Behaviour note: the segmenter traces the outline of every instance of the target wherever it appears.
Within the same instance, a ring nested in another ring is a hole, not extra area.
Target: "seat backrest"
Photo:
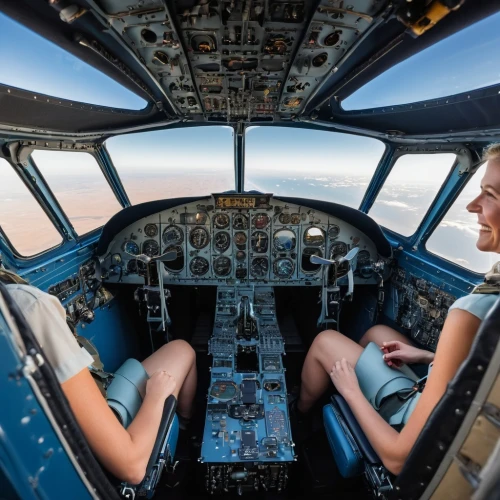
[[[495,365],[499,349],[500,329],[500,297],[481,324],[468,356],[449,385],[444,395],[431,414],[409,455],[402,470],[395,483],[395,489],[392,494],[394,498],[409,500],[420,498],[431,481],[437,469],[443,461],[463,422],[486,374],[494,379],[498,372],[498,366],[489,366],[495,354]]]

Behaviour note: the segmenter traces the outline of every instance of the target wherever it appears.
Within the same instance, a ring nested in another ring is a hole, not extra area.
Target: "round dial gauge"
[[[221,252],[225,251],[229,248],[230,244],[230,236],[228,232],[224,231],[220,231],[215,234],[214,239],[214,245],[216,249],[217,250]]]
[[[273,243],[274,249],[280,252],[289,252],[294,250],[296,246],[296,240],[295,233],[290,230],[283,229],[275,232],[273,238]]]
[[[288,213],[281,213],[279,216],[279,222],[282,224],[290,224],[291,222],[291,215]]]
[[[151,257],[158,255],[159,255],[160,251],[159,245],[157,241],[152,239],[151,239],[144,241],[142,245],[142,252],[148,256]]]
[[[189,236],[189,240],[193,248],[197,249],[201,249],[208,245],[209,239],[209,233],[205,228],[201,227],[196,227],[191,231]]]
[[[238,393],[238,388],[234,381],[216,381],[211,387],[209,393],[210,397],[218,400],[224,402],[230,401],[236,397]]]
[[[194,258],[193,258],[189,266],[191,273],[196,276],[202,276],[206,274],[208,272],[209,268],[209,264],[207,260],[207,259],[198,256]]]
[[[147,224],[144,229],[144,233],[149,237],[151,238],[155,237],[158,233],[158,228],[156,224],[149,223],[151,224]]]
[[[258,214],[254,216],[252,220],[253,226],[257,229],[262,229],[266,227],[269,224],[270,220],[268,215],[263,213],[262,214]]]
[[[268,272],[269,266],[268,259],[263,257],[257,257],[252,260],[251,268],[250,271],[252,276],[256,278],[261,278],[266,276]]]
[[[236,279],[242,279],[246,278],[247,274],[247,269],[245,268],[237,268],[235,273]]]
[[[348,251],[347,244],[343,242],[337,242],[332,245],[332,246],[330,254],[332,259],[336,258],[337,257],[342,256],[342,257],[346,255]]]
[[[276,276],[280,278],[290,278],[294,271],[294,264],[292,260],[287,258],[283,258],[275,261],[273,265],[273,269]]]
[[[291,224],[299,224],[301,221],[301,215],[297,213],[293,213],[295,214],[291,214]]]
[[[369,251],[365,250],[360,250],[357,256],[357,262],[358,266],[361,265],[366,265],[370,263],[370,255]]]
[[[220,256],[215,259],[213,263],[214,273],[218,276],[227,276],[231,271],[231,261],[228,257],[224,256]]]
[[[305,245],[312,246],[322,246],[325,241],[325,235],[324,231],[320,228],[316,227],[309,227],[304,233],[303,240]]]
[[[234,235],[234,242],[236,246],[240,249],[245,248],[246,246],[247,241],[247,237],[246,233],[242,232],[236,232]]]
[[[328,230],[328,237],[331,239],[336,238],[339,234],[340,230],[339,226],[335,225],[331,225]]]
[[[313,254],[323,258],[323,254],[320,249],[316,248],[304,248],[302,255],[301,264],[302,270],[306,273],[315,273],[321,268],[321,264],[315,264],[311,263],[310,258]]]
[[[251,240],[251,244],[252,250],[256,253],[263,253],[267,252],[268,248],[268,236],[265,232],[261,231],[255,231],[252,235]]]
[[[245,260],[246,256],[246,253],[243,251],[238,251],[235,256],[238,261],[242,261]]]
[[[177,226],[173,225],[167,227],[163,232],[162,238],[165,245],[177,245],[183,242],[184,238],[182,229]]]
[[[230,222],[229,215],[228,215],[224,213],[218,213],[214,218],[214,226],[219,229],[223,229],[228,227]]]
[[[175,252],[177,256],[175,260],[171,261],[165,262],[164,263],[165,268],[170,271],[175,273],[181,271],[184,267],[184,252],[182,246],[178,245],[171,245],[165,249],[165,253]]]
[[[233,229],[237,229],[241,230],[248,229],[248,219],[245,215],[241,214],[235,214],[233,218]]]
[[[135,255],[139,255],[140,252],[139,247],[134,241],[129,240],[124,243],[122,247],[123,251],[127,254],[137,256]]]
[[[145,263],[141,261],[136,259],[133,259],[127,262],[127,273],[132,274],[140,274],[145,272],[147,267]]]

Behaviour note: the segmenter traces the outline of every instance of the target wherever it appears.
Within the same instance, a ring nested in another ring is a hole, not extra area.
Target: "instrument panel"
[[[157,266],[149,261],[169,253],[169,260],[162,262],[163,283],[192,283],[213,285],[228,282],[272,283],[276,285],[319,284],[321,280],[321,266],[310,262],[311,255],[333,258],[345,255],[352,247],[359,246],[358,265],[355,280],[357,284],[376,284],[376,278],[370,270],[371,263],[378,260],[376,247],[369,237],[352,225],[331,215],[303,206],[289,204],[266,195],[245,196],[213,195],[212,199],[206,199],[171,208],[136,221],[116,234],[106,253],[101,259],[104,281],[142,284],[150,266]]]

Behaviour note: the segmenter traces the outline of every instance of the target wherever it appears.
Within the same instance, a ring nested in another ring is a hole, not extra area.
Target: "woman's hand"
[[[330,373],[330,378],[340,394],[347,400],[353,396],[358,394],[362,394],[359,385],[358,380],[353,367],[348,363],[346,359],[342,357],[342,361],[338,361],[334,364]]]
[[[165,371],[157,371],[147,380],[146,387],[146,395],[163,401],[172,394],[176,387],[176,378]]]
[[[434,354],[428,351],[423,350],[398,341],[391,341],[387,342],[384,342],[381,348],[384,360],[388,366],[398,368],[404,364],[419,363],[431,363],[434,358]]]

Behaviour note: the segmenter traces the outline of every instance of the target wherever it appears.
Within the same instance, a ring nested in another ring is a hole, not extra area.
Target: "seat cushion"
[[[336,404],[333,402],[323,407],[323,414],[324,424],[329,443],[335,460],[340,473],[343,477],[348,478],[362,474],[364,470],[364,463],[359,449]]]

